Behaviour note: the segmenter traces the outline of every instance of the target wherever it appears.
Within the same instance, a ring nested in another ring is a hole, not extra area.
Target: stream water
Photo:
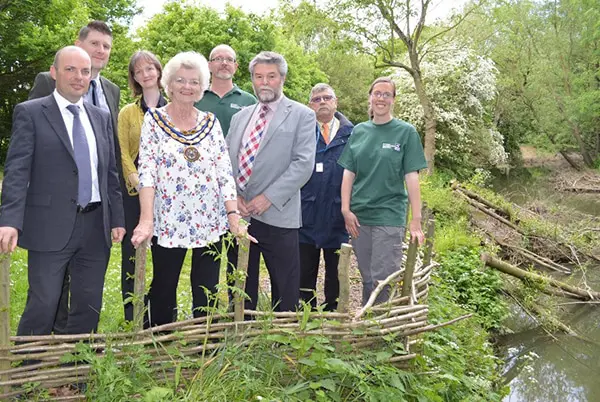
[[[567,402],[600,401],[600,304],[565,304],[560,306],[563,312],[561,320],[571,327],[581,337],[576,337],[559,334],[548,334],[516,304],[511,307],[512,313],[506,324],[514,333],[500,337],[498,343],[501,357],[505,362],[504,380],[512,389],[503,402]],[[509,177],[496,180],[494,188],[512,201],[520,205],[536,200],[543,200],[545,206],[562,205],[591,215],[600,216],[600,197],[593,195],[566,194],[556,192],[543,177],[527,175],[519,175],[517,179]],[[589,286],[596,291],[600,291],[600,266],[593,266],[587,270],[585,279]],[[573,301],[561,298],[552,301],[553,305],[564,303],[573,303]]]

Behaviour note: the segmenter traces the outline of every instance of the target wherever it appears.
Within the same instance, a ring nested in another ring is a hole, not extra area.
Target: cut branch
[[[569,293],[582,300],[600,300],[600,293],[598,292],[585,290],[538,274],[526,271],[493,257],[487,253],[483,253],[481,257],[482,261],[484,261],[486,265],[507,274],[511,275],[524,281],[531,281],[539,283],[546,283],[549,285]]]

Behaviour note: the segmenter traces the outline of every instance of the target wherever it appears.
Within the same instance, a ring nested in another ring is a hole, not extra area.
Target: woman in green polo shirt
[[[409,226],[410,236],[421,244],[424,238],[421,226],[421,202],[418,171],[427,167],[420,138],[414,126],[391,116],[396,93],[395,85],[391,78],[382,77],[375,80],[369,89],[369,112],[371,119],[356,126],[338,162],[345,169],[341,189],[341,205],[346,227],[351,236],[363,282],[363,305],[367,302],[377,284],[399,269],[402,258],[402,243],[405,233],[407,206],[409,201],[413,212]],[[386,301],[389,296],[389,286],[377,297],[376,302]]]

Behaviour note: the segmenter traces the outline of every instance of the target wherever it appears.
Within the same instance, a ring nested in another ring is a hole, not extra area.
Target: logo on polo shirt
[[[230,103],[230,107],[233,109],[237,109],[240,110],[244,107],[242,106],[234,103]]]
[[[402,147],[402,144],[397,144],[399,143],[393,144],[387,143],[383,143],[382,146],[383,149],[392,149],[397,152],[400,152]]]

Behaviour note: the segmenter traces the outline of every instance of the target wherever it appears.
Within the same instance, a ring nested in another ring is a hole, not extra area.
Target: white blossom
[[[421,69],[428,94],[433,104],[437,121],[436,144],[436,159],[445,165],[460,164],[468,162],[472,165],[486,167],[497,167],[506,164],[508,156],[503,146],[503,138],[495,126],[491,115],[492,103],[496,97],[496,78],[497,70],[493,62],[489,59],[475,55],[470,49],[460,48],[454,48],[441,52],[431,53],[421,64]],[[399,69],[394,75],[398,93],[394,115],[413,124],[422,132],[424,128],[424,120],[423,111],[415,90],[413,78]]]

